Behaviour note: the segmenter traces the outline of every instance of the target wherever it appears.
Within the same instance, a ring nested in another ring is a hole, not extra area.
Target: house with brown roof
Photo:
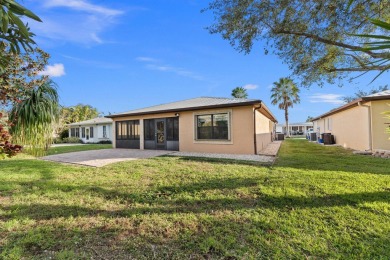
[[[328,112],[313,119],[314,127],[314,131],[320,134],[325,133],[330,133],[334,136],[336,144],[342,145],[344,147],[363,151],[390,150],[390,144],[389,135],[385,130],[390,128],[390,120],[382,113],[390,110],[390,91],[388,90],[360,98]]]
[[[247,154],[256,154],[266,147],[273,140],[275,127],[277,120],[261,100],[232,98],[199,97],[191,99],[158,105],[107,116],[113,120],[113,147],[121,148],[168,150],[189,152]]]

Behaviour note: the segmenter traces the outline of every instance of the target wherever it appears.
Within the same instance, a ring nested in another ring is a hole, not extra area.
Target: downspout
[[[372,151],[372,142],[373,144],[372,135],[372,120],[371,111],[371,107],[367,105],[363,105],[360,100],[358,103],[358,106],[362,107],[366,107],[368,112],[369,126],[369,150]]]
[[[254,136],[254,149],[256,156],[257,154],[257,143],[256,128],[256,110],[258,110],[262,108],[262,103],[260,103],[260,106],[256,108],[256,105],[254,108],[253,118],[254,120],[253,119],[254,126],[253,124]]]

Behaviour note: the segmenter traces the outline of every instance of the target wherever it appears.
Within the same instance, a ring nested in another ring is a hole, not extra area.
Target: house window
[[[124,121],[116,122],[116,139],[119,140],[138,140],[140,139],[139,130],[139,120],[131,120],[129,121]],[[103,126],[103,131],[104,131],[104,127]],[[104,132],[103,133],[104,136]]]
[[[71,137],[79,137],[79,128],[71,128]]]
[[[196,131],[197,135],[197,140],[230,140],[229,131],[229,113],[219,113],[217,114],[196,115],[196,119],[197,127]]]
[[[107,138],[107,131],[106,126],[102,126],[103,132],[103,138]]]
[[[174,117],[170,118],[167,118],[167,140],[170,141],[178,141],[179,139],[179,121],[178,117]]]
[[[85,132],[86,134],[85,129],[85,127],[80,128],[82,129],[82,138],[85,138]]]
[[[90,127],[90,138],[94,138],[94,131],[93,133],[94,128],[92,127]]]
[[[328,130],[332,130],[332,119],[330,118],[327,119],[328,126]]]
[[[155,128],[154,123],[155,123],[154,119],[147,119],[145,120],[144,121],[144,139],[147,140],[155,140]]]

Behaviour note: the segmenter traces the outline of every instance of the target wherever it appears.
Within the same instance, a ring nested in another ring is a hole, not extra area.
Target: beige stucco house
[[[388,90],[382,92],[357,99],[345,105],[330,111],[313,119],[314,127],[314,131],[321,133],[330,133],[334,135],[336,144],[339,144],[347,148],[364,151],[385,150],[390,150],[390,145],[389,134],[386,133],[386,128],[390,128],[390,120],[386,118],[382,113],[386,111],[390,110],[390,91]]]
[[[228,98],[200,97],[181,101],[144,108],[107,116],[113,119],[113,147],[118,148],[151,149],[172,150],[190,152],[248,154],[256,154],[263,149],[271,142],[274,134],[276,119],[261,100]]]

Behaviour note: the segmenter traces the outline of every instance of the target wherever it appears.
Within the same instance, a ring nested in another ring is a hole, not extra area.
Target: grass
[[[107,149],[111,149],[112,148],[112,144],[82,144],[84,145],[65,146],[61,146],[53,147],[49,148],[47,155],[52,155],[65,153],[82,151],[91,150]]]
[[[390,259],[390,160],[355,155],[339,147],[326,147],[291,138],[283,143],[279,158],[273,167],[261,167],[256,165],[196,160],[186,158],[164,157],[113,164],[102,168],[92,168],[64,165],[22,157],[0,162],[0,258],[11,259],[25,258],[30,259],[88,259],[92,258],[115,259],[133,258],[140,259],[228,259],[297,258]]]

